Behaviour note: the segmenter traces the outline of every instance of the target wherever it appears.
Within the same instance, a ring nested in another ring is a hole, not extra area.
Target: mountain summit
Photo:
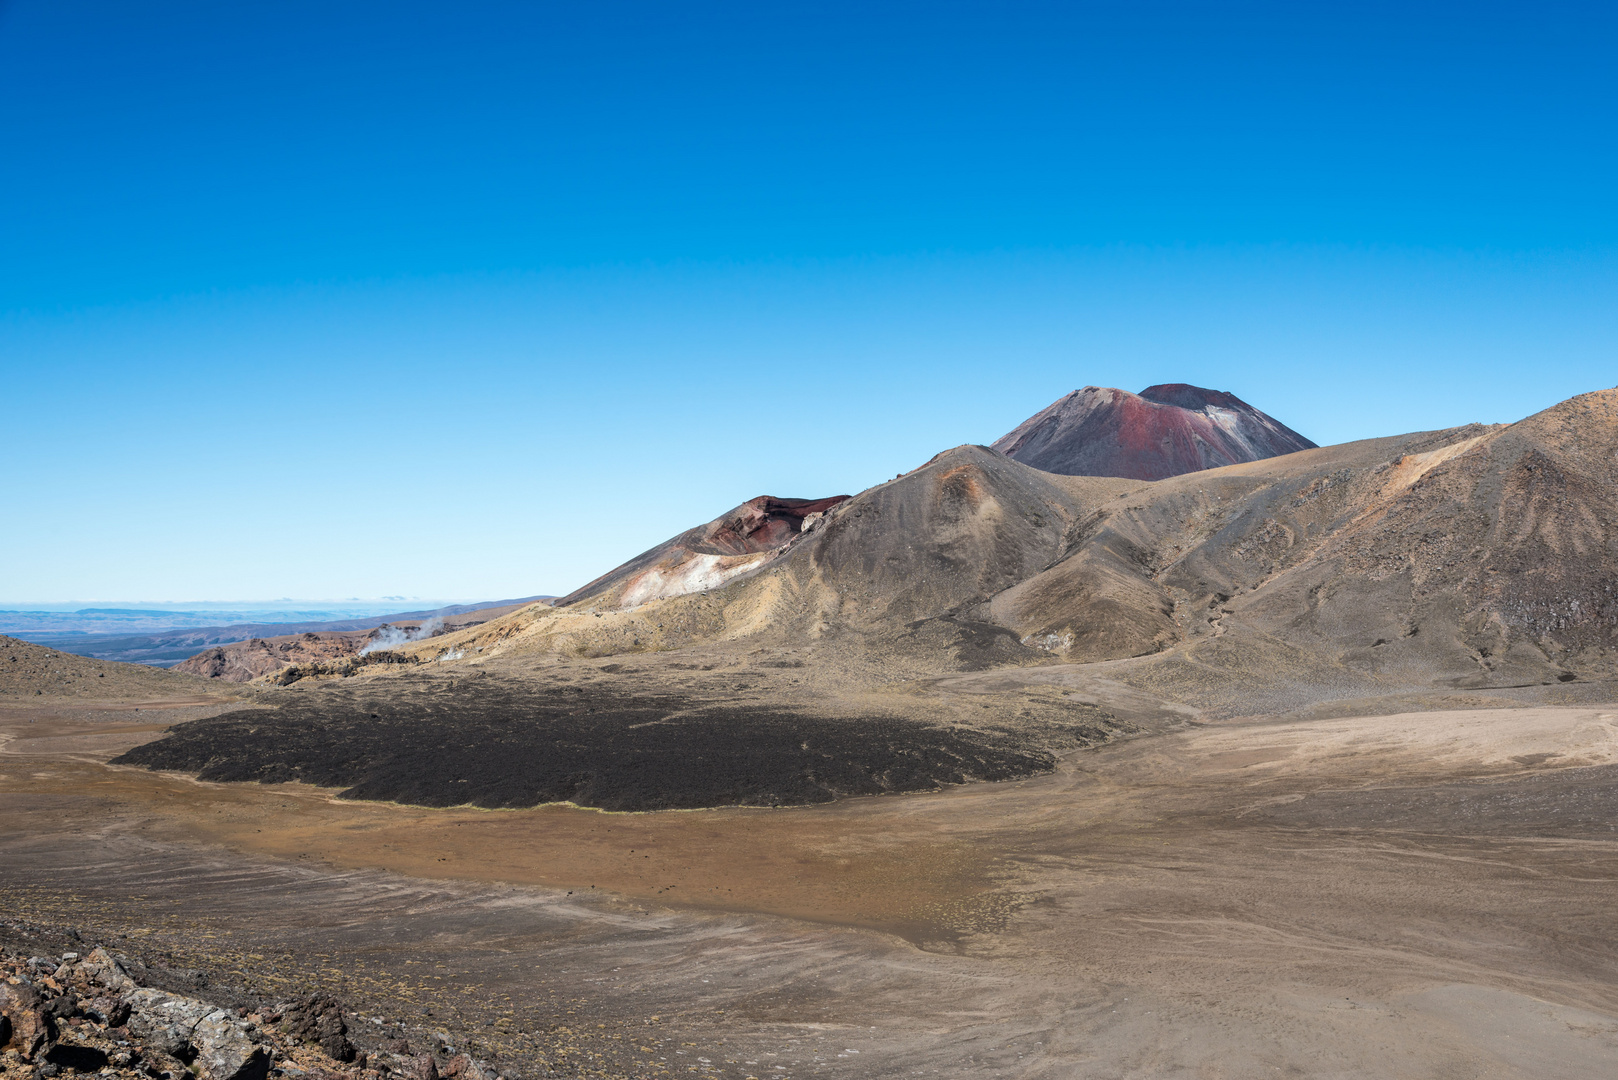
[[[1017,461],[1043,471],[1066,475],[1106,476],[1152,480],[1311,449],[1317,445],[1230,393],[1176,383],[1151,386],[1137,395],[1120,389],[1089,386],[1068,394],[995,442],[992,447]]]

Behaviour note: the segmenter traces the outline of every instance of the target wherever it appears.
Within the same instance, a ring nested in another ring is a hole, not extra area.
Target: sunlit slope
[[[637,605],[606,593],[559,608],[532,608],[417,650],[470,649],[472,657],[520,648],[606,655],[743,639],[844,649],[905,647],[943,670],[1178,654],[1261,681],[1311,666],[1416,684],[1493,686],[1593,677],[1610,671],[1615,611],[1609,590],[1618,570],[1618,390],[1572,399],[1515,425],[1450,429],[1326,447],[1152,482],[1048,474],[977,445],[954,448],[904,476],[828,508],[821,523],[773,561],[714,588]]]

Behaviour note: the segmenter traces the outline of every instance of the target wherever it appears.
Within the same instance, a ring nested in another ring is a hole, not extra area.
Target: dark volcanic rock
[[[129,1005],[121,999],[115,997],[99,996],[84,1001],[81,1006],[84,1012],[106,1026],[113,1027],[121,1026],[128,1021],[131,1011]]]
[[[1315,447],[1315,444],[1229,393],[1180,384],[1165,384],[1147,388],[1138,395],[1112,388],[1084,387],[1057,401],[993,444],[995,449],[1033,468],[1065,475],[1112,476],[1151,481],[1200,470],[1273,457]]]
[[[538,691],[492,678],[434,698],[394,691],[385,701],[334,688],[311,700],[292,701],[275,712],[242,711],[176,726],[168,737],[133,749],[116,763],[191,772],[211,781],[299,781],[344,789],[343,797],[443,806],[521,807],[562,801],[615,810],[816,803],[842,796],[931,789],[943,784],[1012,778],[1052,768],[1050,753],[1015,739],[891,718],[833,719],[775,709],[569,687]]]
[[[340,1003],[329,995],[316,993],[307,996],[289,1005],[283,1012],[282,1029],[287,1035],[302,1041],[320,1045],[323,1051],[336,1060],[345,1062],[354,1060],[357,1051],[347,1037],[348,1031],[343,1009]]]

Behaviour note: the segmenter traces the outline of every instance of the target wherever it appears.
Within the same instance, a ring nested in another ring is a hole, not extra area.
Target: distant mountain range
[[[219,625],[184,626],[147,633],[88,632],[84,630],[36,629],[7,630],[14,637],[65,652],[100,659],[172,667],[208,648],[263,638],[279,638],[293,635],[363,631],[404,622],[419,622],[434,618],[450,620],[454,617],[494,608],[510,608],[550,598],[542,596],[446,606],[428,610],[396,612],[351,619],[286,622],[248,622]],[[220,613],[162,611],[146,613],[116,609],[83,609],[74,613],[18,613],[0,612],[0,616],[21,614],[64,615],[101,615],[156,614],[168,619],[203,621]]]
[[[114,634],[137,635],[203,627],[270,624],[281,625],[336,622],[385,618],[404,609],[411,601],[420,607],[420,598],[349,601],[260,602],[176,604],[103,604],[88,606],[45,604],[27,608],[0,608],[0,633],[15,634],[53,633]],[[444,600],[429,601],[429,609],[443,606]]]

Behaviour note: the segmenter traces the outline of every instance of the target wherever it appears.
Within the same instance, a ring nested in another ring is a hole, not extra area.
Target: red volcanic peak
[[[1135,395],[1115,388],[1087,387],[1067,395],[994,443],[994,448],[1031,467],[1058,474],[1112,476],[1151,480],[1310,449],[1317,445],[1229,393],[1182,384],[1160,384]]]

